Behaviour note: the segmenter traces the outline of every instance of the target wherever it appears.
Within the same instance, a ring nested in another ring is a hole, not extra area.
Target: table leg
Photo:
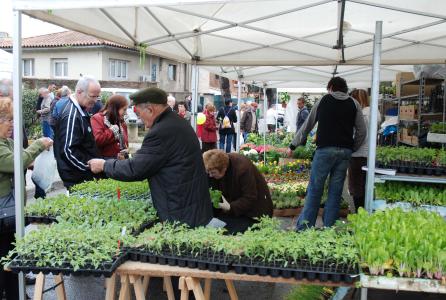
[[[129,280],[128,275],[124,274],[121,275],[121,288],[119,298],[119,300],[130,300],[130,295]]]
[[[141,281],[141,277],[136,275],[130,275],[130,283],[133,284],[136,298],[138,300],[145,300],[145,296],[143,288]]]
[[[148,294],[147,293],[150,279],[150,276],[147,276],[147,275],[143,277],[143,283],[144,295]]]
[[[106,283],[106,293],[105,300],[114,300],[115,298],[116,280],[116,274],[114,273],[110,278],[106,278],[105,285]]]
[[[205,300],[202,288],[198,279],[197,278],[187,277],[186,278],[186,282],[188,286],[189,289],[192,289],[196,300]]]
[[[231,300],[238,300],[238,297],[232,280],[226,279],[225,280],[225,281],[230,297]]]
[[[211,290],[212,279],[211,278],[207,278],[205,279],[204,294],[205,300],[210,300]]]
[[[179,288],[181,291],[181,300],[188,300],[189,298],[189,290],[185,280],[185,277],[183,276],[182,275],[179,279]]]
[[[166,289],[168,300],[175,300],[175,298],[172,284],[170,276],[164,276],[164,285]]]
[[[55,290],[56,291],[57,299],[60,300],[66,300],[66,294],[64,285],[63,280],[63,275],[61,274],[54,276],[55,285],[56,284],[58,285]]]
[[[41,272],[36,276],[36,280],[34,290],[34,300],[42,300],[43,298],[43,292],[45,281],[45,275]]]

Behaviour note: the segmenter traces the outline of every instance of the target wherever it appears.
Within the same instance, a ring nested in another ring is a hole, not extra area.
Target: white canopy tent
[[[291,85],[282,81],[304,80],[306,87],[320,87],[325,85],[333,70],[324,66],[334,66],[336,71],[345,69],[345,76],[351,83],[356,82],[350,75],[356,74],[357,82],[370,82],[370,66],[373,62],[372,110],[371,123],[367,200],[371,200],[374,180],[376,121],[380,63],[388,68],[390,73],[399,65],[429,64],[434,63],[441,64],[446,62],[446,1],[426,0],[213,0],[180,0],[14,0],[14,137],[15,183],[17,231],[18,237],[23,236],[23,188],[23,162],[21,158],[22,123],[21,90],[21,13],[61,26],[129,46],[139,46],[142,51],[192,64],[192,90],[194,107],[196,112],[198,83],[198,66],[234,67],[238,78],[260,78],[261,73],[265,73],[262,80],[278,87]],[[268,66],[264,69],[248,68]],[[385,76],[387,69],[380,72]],[[259,74],[249,74],[250,70]],[[23,276],[20,280],[23,289]]]

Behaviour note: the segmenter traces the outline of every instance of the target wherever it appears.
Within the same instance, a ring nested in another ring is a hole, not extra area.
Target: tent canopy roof
[[[224,66],[316,66],[339,65],[370,65],[372,61],[374,27],[377,20],[383,20],[382,65],[410,65],[424,63],[446,63],[446,1],[424,0],[346,0],[344,12],[340,14],[343,2],[328,0],[305,0],[211,1],[184,0],[180,1],[162,0],[14,0],[14,7],[33,17],[58,25],[128,46],[147,45],[147,50],[151,53],[189,63],[195,61],[201,65]],[[341,27],[343,35],[339,40]]]

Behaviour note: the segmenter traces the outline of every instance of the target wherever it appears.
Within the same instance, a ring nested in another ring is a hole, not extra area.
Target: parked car
[[[129,105],[127,109],[127,112],[126,123],[131,124],[136,124],[139,126],[143,126],[143,123],[134,111],[134,107],[131,102],[129,98],[130,95],[135,92],[139,90],[135,89],[117,88],[116,88],[102,88],[100,92],[121,95],[127,98]]]

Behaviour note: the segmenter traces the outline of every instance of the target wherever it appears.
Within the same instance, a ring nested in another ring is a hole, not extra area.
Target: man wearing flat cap
[[[130,95],[136,107],[136,111],[150,130],[145,137],[141,148],[128,160],[108,160],[94,159],[89,161],[92,172],[96,173],[105,172],[107,177],[122,181],[137,181],[148,179],[153,202],[159,217],[163,221],[178,221],[187,224],[192,227],[206,225],[212,220],[212,207],[208,187],[207,176],[201,154],[199,143],[195,133],[189,123],[178,116],[176,112],[172,111],[167,104],[167,95],[163,90],[156,88],[147,88]]]

